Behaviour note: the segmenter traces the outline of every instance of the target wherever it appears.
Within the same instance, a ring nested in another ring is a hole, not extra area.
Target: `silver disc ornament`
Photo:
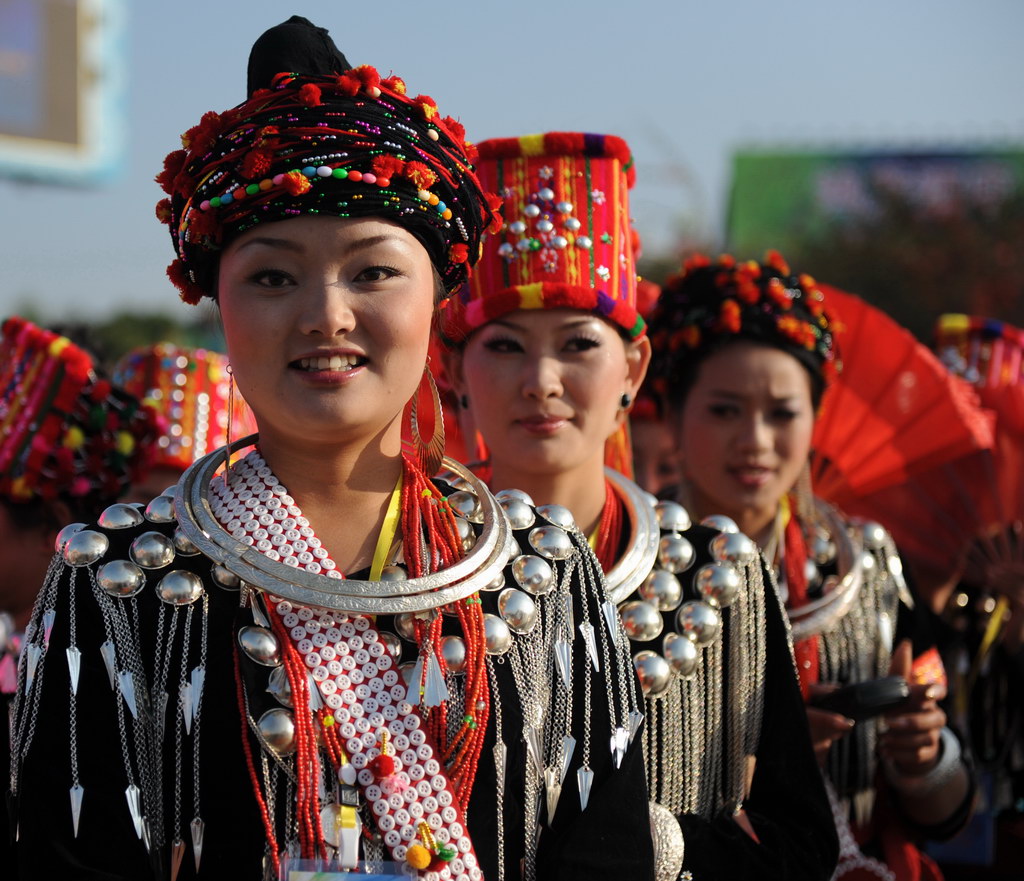
[[[641,584],[637,591],[641,598],[650,603],[660,611],[674,611],[682,602],[683,590],[678,578],[672,573],[662,569],[656,569],[651,571]]]
[[[277,636],[266,628],[255,626],[246,626],[239,629],[238,634],[238,642],[246,656],[259,665],[270,667],[278,667],[282,662],[279,642]]]
[[[658,555],[658,560],[662,568],[671,573],[678,573],[686,571],[693,564],[695,557],[695,551],[689,540],[678,534],[663,535],[659,542]]]
[[[158,569],[166,566],[173,562],[175,555],[175,548],[172,540],[162,533],[154,531],[149,531],[136,537],[130,546],[129,553],[131,560],[144,569]]]
[[[533,600],[528,594],[514,588],[507,588],[499,594],[497,604],[501,618],[513,632],[520,634],[526,634],[532,631],[538,620],[538,610]]]
[[[555,526],[541,526],[531,530],[529,534],[529,543],[534,550],[543,557],[554,560],[566,560],[572,555],[574,548],[571,540],[565,530]]]
[[[155,523],[169,523],[175,520],[173,495],[161,495],[151,500],[146,507],[144,514],[146,520]]]
[[[171,606],[182,606],[190,604],[201,598],[204,592],[202,581],[196,573],[186,570],[172,570],[163,576],[156,586],[156,593],[161,600]]]
[[[457,514],[472,523],[483,524],[483,512],[479,500],[475,494],[464,490],[458,490],[447,497],[448,504]]]
[[[555,587],[555,577],[552,568],[548,562],[540,557],[533,555],[521,555],[512,562],[512,571],[514,579],[519,586],[530,593],[537,596],[546,595]]]
[[[456,635],[448,635],[441,640],[441,654],[448,671],[457,674],[464,673],[467,659],[467,652],[464,640]]]
[[[646,642],[655,638],[661,634],[664,625],[662,616],[656,607],[646,601],[634,600],[625,603],[618,609],[623,628],[630,639],[637,642]]]
[[[694,641],[696,645],[703,647],[713,642],[721,628],[721,619],[718,612],[705,602],[697,601],[690,601],[683,604],[677,612],[677,627],[686,637]]]
[[[496,656],[505,654],[511,648],[512,640],[511,631],[503,619],[496,615],[488,613],[484,615],[485,648],[488,655]]]
[[[757,550],[755,545],[748,537],[741,533],[722,532],[710,540],[709,547],[712,556],[716,561],[735,564],[746,564],[751,562],[757,557]]]
[[[691,676],[696,671],[700,652],[694,641],[673,631],[665,636],[662,647],[664,656],[673,672],[685,678]]]
[[[232,591],[239,591],[242,583],[240,577],[231,572],[223,566],[218,564],[214,564],[211,569],[211,577],[215,584],[225,590]]]
[[[284,757],[292,755],[296,751],[294,719],[291,712],[283,708],[275,708],[265,712],[258,721],[258,729],[263,740],[270,749],[279,756]]]
[[[77,567],[89,566],[102,558],[109,548],[109,539],[102,533],[86,529],[82,529],[69,536],[63,549],[63,557],[70,566]]]
[[[704,518],[700,521],[703,526],[727,533],[739,533],[739,529],[736,523],[729,517],[722,515],[711,515]]]
[[[738,572],[732,565],[725,563],[713,563],[701,567],[697,572],[694,580],[695,586],[700,594],[707,603],[722,608],[728,607],[734,602],[742,586],[742,581]]]
[[[655,513],[660,530],[670,532],[683,532],[689,529],[692,523],[688,513],[682,505],[672,501],[660,501],[655,504]]]
[[[500,505],[504,511],[513,529],[518,530],[529,528],[534,525],[536,518],[533,508],[521,499],[512,497],[499,500]]]
[[[65,525],[58,533],[55,540],[55,552],[63,554],[66,546],[71,537],[85,528],[88,524],[80,522],[76,522]]]
[[[502,489],[493,495],[500,505],[508,499],[515,499],[521,501],[532,508],[534,507],[533,499],[525,492],[514,488]]]
[[[145,521],[138,508],[133,505],[122,503],[116,503],[109,506],[102,512],[97,520],[97,524],[104,529],[115,530],[137,527]]]
[[[574,518],[569,509],[561,505],[553,504],[548,504],[537,507],[537,513],[553,524],[567,530],[574,528],[576,526]]]
[[[146,576],[142,569],[133,562],[125,560],[114,560],[101,565],[96,574],[97,582],[103,591],[111,596],[119,598],[129,598],[134,596],[142,590],[146,583]]]
[[[655,651],[645,650],[634,655],[634,664],[643,692],[645,696],[656,696],[665,691],[671,680],[671,669],[667,661]]]

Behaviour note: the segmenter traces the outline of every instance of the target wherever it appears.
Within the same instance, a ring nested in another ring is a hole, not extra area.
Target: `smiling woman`
[[[811,276],[792,272],[780,254],[771,251],[762,262],[695,256],[667,283],[651,321],[656,380],[663,392],[678,444],[684,479],[677,496],[699,514],[725,513],[758,543],[771,566],[791,621],[797,667],[814,748],[828,783],[841,850],[834,878],[941,879],[939,869],[914,845],[923,838],[948,838],[965,823],[972,809],[973,789],[955,737],[944,726],[946,717],[937,702],[945,694],[945,674],[926,622],[917,615],[894,545],[882,525],[850,520],[811,495],[809,461],[814,423],[822,396],[840,361],[833,337],[834,318],[828,299]],[[909,681],[909,697],[895,707],[855,720],[853,705],[816,706],[832,688],[859,684],[875,691],[888,672]],[[805,726],[804,714],[796,706],[786,724]]]
[[[366,67],[344,70],[326,33],[295,17],[258,41],[250,71],[286,69],[229,112],[205,114],[157,176],[169,196],[158,207],[178,255],[168,273],[188,303],[214,296],[220,308],[233,375],[255,414],[260,434],[204,457],[187,470],[175,490],[141,507],[114,504],[91,526],[63,532],[30,627],[14,725],[12,788],[19,825],[18,856],[25,874],[150,878],[287,878],[302,870],[340,879],[348,869],[389,860],[396,875],[433,881],[651,877],[652,852],[643,778],[640,696],[616,620],[605,614],[600,573],[581,533],[561,517],[536,510],[513,492],[500,499],[455,462],[447,482],[434,478],[430,444],[411,455],[402,451],[402,414],[423,380],[434,302],[463,283],[496,201],[481,190],[460,125],[425,95],[410,98],[403,80]],[[259,56],[284,43],[287,61]],[[255,441],[255,448],[233,464],[230,453]]]

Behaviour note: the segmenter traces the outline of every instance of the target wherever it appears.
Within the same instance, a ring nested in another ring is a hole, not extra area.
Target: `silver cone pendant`
[[[55,609],[49,609],[44,613],[42,621],[43,625],[44,639],[43,643],[45,648],[48,648],[51,634],[56,615]]]
[[[171,881],[176,881],[185,853],[186,844],[181,838],[176,837],[172,843],[171,848],[171,869],[170,873]]]
[[[70,788],[70,798],[74,833],[74,837],[77,838],[79,829],[79,824],[84,790],[81,785],[76,784]]]
[[[579,629],[586,645],[592,666],[595,672],[600,672],[600,662],[593,625],[587,621],[579,625]]]
[[[109,679],[111,689],[116,689],[116,650],[113,642],[108,640],[100,646],[100,650]]]
[[[141,839],[143,836],[143,821],[141,807],[141,794],[139,789],[134,783],[127,787],[125,792],[127,800],[137,836]]]
[[[614,732],[610,740],[611,750],[615,763],[616,768],[620,768],[627,748],[629,744],[629,733],[626,728],[617,727]]]
[[[193,721],[198,717],[200,704],[205,680],[205,668],[202,666],[198,666],[191,671],[191,681],[192,693],[191,697],[193,716]]]
[[[538,778],[542,778],[544,773],[543,748],[543,733],[541,729],[536,727],[530,727],[525,730],[524,735],[529,756],[533,767]]]
[[[555,660],[557,669],[564,686],[568,692],[571,688],[571,647],[569,643],[563,640],[556,640],[554,646]]]
[[[552,824],[560,796],[562,787],[559,777],[559,768],[550,767],[545,769],[544,776],[548,826]]]
[[[588,805],[594,777],[594,773],[589,767],[585,766],[577,770],[577,777],[579,793],[580,797],[581,811],[585,811]]]
[[[138,708],[135,691],[134,680],[131,671],[122,671],[117,674],[118,685],[121,693],[131,713],[133,718],[138,719]]]
[[[205,826],[204,821],[198,817],[191,821],[190,827],[194,856],[196,872],[199,872],[201,857],[202,856],[204,832]]]
[[[71,646],[66,649],[66,653],[68,664],[72,694],[77,696],[81,664],[81,651],[75,646]]]
[[[576,743],[576,739],[569,735],[564,735],[562,740],[561,757],[561,766],[559,779],[563,784],[571,763],[571,760],[575,750]]]

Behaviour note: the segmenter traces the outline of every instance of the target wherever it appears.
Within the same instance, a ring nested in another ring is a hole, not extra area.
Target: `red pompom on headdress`
[[[167,268],[166,273],[170,281],[179,291],[179,295],[182,301],[189,305],[197,305],[202,299],[204,292],[191,282],[180,258],[176,258]]]
[[[316,85],[312,83],[308,83],[299,88],[298,97],[299,102],[309,107],[320,106],[322,94],[320,88]]]

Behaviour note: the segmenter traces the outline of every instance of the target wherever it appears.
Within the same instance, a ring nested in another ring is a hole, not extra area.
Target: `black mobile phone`
[[[911,694],[907,681],[901,676],[889,676],[882,678],[851,684],[811,700],[811,705],[817,708],[837,713],[858,722],[873,718],[892,709],[899,707]]]

